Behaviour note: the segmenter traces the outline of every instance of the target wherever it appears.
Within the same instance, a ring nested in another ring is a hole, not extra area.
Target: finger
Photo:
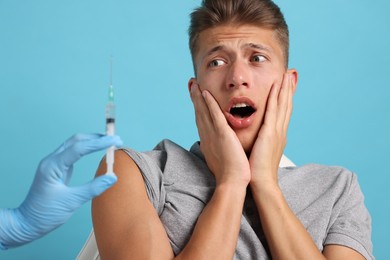
[[[267,104],[264,121],[264,125],[275,126],[276,122],[277,112],[277,100],[279,89],[278,85],[276,84],[274,84],[271,88],[271,89],[270,93],[268,97]]]
[[[279,92],[278,103],[278,110],[277,125],[277,129],[281,130],[281,132],[284,128],[285,123],[286,119],[286,116],[288,108],[290,83],[290,77],[287,73],[283,75],[283,80],[281,88]]]
[[[89,133],[87,134],[83,133],[79,133],[70,137],[65,143],[66,148],[69,146],[73,145],[75,143],[86,140],[91,140],[98,139],[104,136],[103,134],[97,133]]]
[[[68,169],[63,172],[64,173],[60,175],[62,176],[57,176],[63,179],[63,183],[66,185],[68,185],[71,179],[73,172],[73,165],[69,167],[68,168]]]
[[[212,121],[217,128],[219,129],[227,125],[227,122],[225,117],[219,105],[215,99],[210,92],[206,91],[203,91],[202,94],[204,98],[206,104],[208,108]]]
[[[101,150],[107,148],[111,146],[119,146],[123,144],[123,143],[119,136],[105,136],[105,135],[97,138],[93,137],[89,139],[75,140],[72,141],[72,145],[68,146],[63,152],[58,155],[64,165],[68,167],[72,165],[83,156],[87,154]]]
[[[65,163],[65,167],[69,169],[63,169],[64,163],[64,160],[68,161],[69,155],[68,153],[62,154],[67,149],[76,143],[85,140],[91,140],[98,139],[104,136],[103,134],[99,134],[95,133],[96,134],[76,134],[67,139],[64,143],[63,143],[53,152],[45,157],[45,158],[41,161],[46,162],[52,162],[49,164],[51,168],[59,168],[63,171],[71,171],[70,167],[71,167],[73,163],[79,159],[82,155],[78,154],[74,154],[74,158],[70,158],[70,162],[66,162]],[[48,164],[46,163],[44,167],[48,167]]]
[[[111,187],[117,182],[117,178],[116,176],[112,174],[108,175],[103,175],[98,177],[83,185],[77,187],[73,187],[72,189],[72,193],[74,197],[76,197],[80,204],[81,205],[97,196],[98,196]]]
[[[292,113],[293,107],[293,93],[294,85],[293,80],[290,76],[289,81],[289,86],[288,99],[288,103],[286,115],[286,119],[283,128],[283,130],[286,134],[289,125]]]
[[[54,154],[56,154],[60,153],[67,148],[75,143],[79,141],[85,140],[96,139],[101,137],[105,135],[96,133],[88,134],[79,133],[74,135],[69,138],[55,150]]]
[[[201,139],[203,137],[202,134],[207,132],[211,130],[212,126],[212,121],[209,110],[207,106],[199,88],[198,85],[193,85],[191,88],[191,98],[193,102],[195,111],[196,122]]]

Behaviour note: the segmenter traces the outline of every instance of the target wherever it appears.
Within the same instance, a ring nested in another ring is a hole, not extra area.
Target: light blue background
[[[109,56],[114,55],[114,81],[117,109],[117,132],[127,145],[139,150],[151,149],[160,139],[169,138],[188,148],[197,138],[192,105],[187,92],[187,79],[193,75],[187,42],[188,15],[200,0],[152,1],[88,1],[72,0],[66,1],[32,0],[22,1],[0,0],[0,96],[1,126],[0,130],[1,160],[0,205],[4,207],[17,207],[25,197],[40,159],[53,150],[64,140],[75,132],[104,132],[104,113],[109,77]],[[300,75],[286,154],[299,165],[312,162],[334,165],[342,165],[356,172],[366,199],[366,204],[373,217],[373,233],[374,253],[378,259],[390,259],[388,250],[390,181],[388,161],[390,122],[389,118],[390,106],[390,47],[390,5],[387,0],[367,1],[360,0],[296,1],[278,0],[291,30],[291,66],[299,69]],[[23,247],[0,253],[0,259],[74,259],[92,228],[89,203],[77,211],[68,223],[44,238]],[[103,152],[86,157],[76,164],[72,185],[81,184],[91,179]]]

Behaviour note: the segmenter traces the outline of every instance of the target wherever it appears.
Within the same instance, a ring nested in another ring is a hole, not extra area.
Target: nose
[[[245,87],[249,87],[249,69],[244,62],[237,60],[232,63],[229,71],[227,77],[227,85],[228,89],[237,88],[244,86]]]

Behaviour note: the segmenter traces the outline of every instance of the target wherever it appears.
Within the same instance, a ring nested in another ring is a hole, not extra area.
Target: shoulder
[[[118,177],[125,174],[125,173],[129,171],[136,170],[136,165],[134,161],[131,157],[129,157],[127,153],[124,151],[119,149],[115,151],[114,160],[115,161],[114,166],[114,171],[115,173]],[[95,176],[99,176],[105,174],[107,165],[106,164],[106,159],[104,156],[100,162],[100,163]]]
[[[175,172],[187,172],[195,169],[201,168],[202,171],[207,171],[208,169],[201,154],[198,153],[196,149],[188,150],[168,139],[164,139],[155,146],[152,150],[144,152],[138,152],[128,148],[123,148],[127,155],[130,156],[140,169],[143,174],[147,174],[153,172],[153,175],[162,174],[167,177]]]
[[[333,186],[336,184],[341,188],[341,186],[346,186],[350,185],[354,181],[356,181],[356,174],[349,170],[343,167],[337,166],[330,166],[315,164],[309,164],[304,166],[296,167],[291,167],[281,168],[279,174],[279,178],[280,182],[288,184],[290,183],[303,185],[304,184],[310,185]]]
[[[127,147],[121,148],[122,152],[123,151],[134,160],[137,164],[143,162],[141,161],[145,161],[148,163],[163,163],[169,158],[167,158],[169,154],[171,158],[172,157],[179,157],[177,158],[188,156],[189,152],[184,148],[179,145],[168,139],[164,139],[155,146],[152,150],[141,152],[135,151],[134,149]]]
[[[114,172],[118,179],[116,183],[109,189],[100,196],[93,200],[93,205],[103,204],[102,205],[113,203],[112,199],[120,194],[124,195],[136,189],[143,189],[142,179],[139,168],[135,162],[125,151],[121,150],[116,150],[114,158]],[[106,161],[104,157],[101,161],[97,171],[96,176],[102,175],[106,173]]]
[[[99,252],[102,258],[112,258],[112,256],[126,256],[122,259],[128,258],[131,256],[135,258],[146,258],[145,256],[150,254],[148,244],[158,241],[158,246],[165,245],[163,250],[169,255],[172,255],[166,235],[155,209],[149,198],[149,192],[153,190],[154,186],[147,182],[141,170],[137,164],[134,158],[143,157],[142,153],[131,150],[133,157],[129,155],[128,150],[117,150],[115,154],[114,171],[118,179],[115,184],[101,195],[95,198],[92,203],[92,213],[94,229]],[[103,159],[98,170],[98,175],[105,173],[105,159]],[[129,244],[136,246],[129,248]],[[136,257],[143,254],[143,256]]]
[[[124,187],[122,193],[128,193],[130,188],[137,183],[140,185],[142,180],[143,189],[146,189],[147,195],[156,210],[160,215],[164,207],[165,198],[167,193],[166,184],[178,184],[182,179],[188,180],[195,177],[190,174],[196,165],[201,164],[200,159],[179,145],[167,139],[160,141],[151,151],[139,152],[129,148],[123,148],[117,151],[114,167],[118,173],[118,182]]]
[[[367,259],[371,258],[372,247],[371,238],[371,217],[364,203],[364,196],[359,186],[356,174],[346,168],[338,166],[329,166],[313,164],[297,167],[289,167],[280,169],[279,176],[279,180],[281,188],[292,210],[305,226],[319,248],[325,245],[341,245],[352,248],[364,255]]]
[[[329,166],[313,164],[311,164],[298,167],[289,167],[281,169],[279,173],[279,184],[286,198],[293,207],[298,209],[304,205],[320,204],[325,205],[331,209],[337,204],[337,205],[341,206],[349,200],[361,200],[362,194],[357,179],[356,174],[343,167],[335,166]]]

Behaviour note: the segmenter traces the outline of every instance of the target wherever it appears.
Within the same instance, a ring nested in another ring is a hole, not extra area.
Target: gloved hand
[[[86,184],[76,187],[71,187],[67,186],[71,178],[74,163],[85,155],[108,147],[113,145],[118,146],[122,145],[121,139],[117,136],[108,136],[97,134],[77,134],[70,138],[55,151],[40,162],[33,183],[27,196],[23,203],[17,209],[0,209],[0,249],[5,249],[22,245],[41,237],[58,227],[67,221],[78,208],[113,185],[117,179],[115,175],[104,175],[94,179]]]

